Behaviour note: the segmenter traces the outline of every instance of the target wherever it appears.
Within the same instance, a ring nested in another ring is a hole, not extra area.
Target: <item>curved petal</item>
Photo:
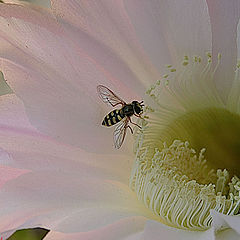
[[[8,94],[0,96],[0,126],[17,127],[31,130],[30,129],[34,130],[27,117],[24,106],[21,100],[14,94]]]
[[[60,144],[34,131],[6,127],[0,129],[0,146],[11,154],[9,158],[2,163],[32,170],[33,172],[20,177],[15,181],[7,182],[0,192],[0,206],[4,204],[5,208],[0,208],[0,214],[3,220],[0,223],[0,229],[3,231],[33,227],[43,227],[67,232],[88,231],[92,229],[98,228],[127,217],[136,216],[143,216],[155,219],[155,216],[138,201],[135,194],[128,188],[128,178],[130,170],[131,162],[130,158],[122,157],[119,155],[103,155],[84,152],[83,150]]]
[[[68,234],[63,233],[59,232],[50,231],[48,235],[45,238],[45,240],[64,240],[68,239],[75,240],[82,240],[86,239],[91,240],[97,240],[95,239],[102,240],[140,240],[139,236],[139,232],[143,230],[146,219],[143,217],[129,217],[131,218],[126,218],[102,228],[94,230],[88,232],[84,232]],[[136,234],[138,238],[134,238],[136,237]]]
[[[107,46],[111,48],[113,52],[119,56],[127,65],[140,82],[146,87],[157,80],[159,77],[159,73],[151,64],[143,52],[127,14],[122,0],[121,1],[109,0],[99,0],[85,1],[71,0],[67,1],[61,0],[52,0],[52,7],[54,12],[58,19],[68,22],[77,28],[83,30]]]
[[[30,171],[23,169],[19,169],[10,167],[3,165],[7,162],[9,162],[9,159],[10,157],[8,153],[1,149],[0,150],[0,188],[7,182],[20,176]]]
[[[64,142],[79,146],[92,151],[111,151],[112,135],[112,131],[108,131],[100,126],[102,119],[106,113],[106,109],[100,101],[96,92],[96,87],[99,83],[107,85],[117,92],[130,93],[135,92],[130,90],[126,91],[127,87],[117,81],[101,66],[84,51],[87,49],[82,49],[73,42],[61,29],[50,15],[30,9],[25,16],[26,9],[21,6],[8,6],[4,6],[0,5],[0,17],[1,28],[0,37],[2,38],[0,54],[3,59],[1,67],[8,82],[14,91],[23,100],[28,115],[32,124],[41,131],[54,137]],[[96,54],[103,52],[98,44]],[[95,58],[103,60],[100,56]],[[93,42],[89,46],[94,46]],[[117,70],[118,65],[114,66]]]
[[[231,0],[227,1],[223,0],[207,0],[209,12],[211,23],[212,34],[213,58],[216,62],[218,53],[221,53],[222,56],[221,61],[216,73],[215,77],[215,81],[217,85],[219,92],[225,101],[228,94],[234,79],[234,71],[236,67],[237,53],[237,25],[239,21],[240,13],[240,4],[239,0]]]
[[[175,64],[180,61],[181,64],[185,55],[191,56],[196,55],[205,55],[205,52],[211,50],[211,32],[207,6],[205,0],[190,1],[186,0],[176,0],[172,1],[156,0],[151,0],[147,1],[143,0],[133,0],[131,1],[125,0],[124,3],[126,10],[134,26],[140,40],[144,48],[155,65],[158,69],[162,69],[167,64]]]
[[[56,232],[51,232],[43,239],[46,240],[63,240],[67,239],[76,240],[84,240],[88,239],[89,240],[94,239],[115,240],[115,239],[124,240],[144,240],[143,238],[143,234],[142,232],[136,233],[126,237],[122,238],[121,235],[122,235],[121,233],[120,238],[117,236],[116,235],[112,236],[109,234],[100,233],[99,235],[94,232],[92,235],[92,232],[75,234],[67,234]],[[121,227],[119,230],[123,230]],[[86,237],[87,235],[87,239]],[[97,239],[96,237],[97,235]]]
[[[14,229],[12,230],[11,230],[1,233],[1,237],[4,239],[8,239],[13,233],[15,233],[16,230]]]
[[[27,170],[14,168],[5,166],[0,164],[0,187],[1,187],[7,182],[20,176],[30,171]],[[2,163],[2,152],[0,150],[0,160]],[[4,162],[6,159],[3,160]]]
[[[0,209],[1,218],[0,223],[0,227],[1,231],[6,231],[11,229],[22,228],[42,227],[58,231],[69,232],[89,231],[132,216],[143,216],[151,218],[155,218],[152,213],[141,204],[137,199],[134,193],[126,185],[119,182],[91,176],[84,168],[77,175],[70,172],[49,171],[30,173],[18,177],[17,181],[13,180],[5,184],[1,190],[0,195],[0,203],[6,207]]]
[[[89,153],[84,150],[61,144],[53,140],[34,131],[18,128],[0,127],[0,147],[10,154],[11,158],[2,163],[14,167],[27,169],[35,171],[44,170],[55,170],[60,172],[65,171],[78,175],[83,168],[94,176],[104,176],[109,179],[120,181],[128,185],[128,178],[130,174],[132,164],[133,156],[129,156],[118,154],[101,154]]]
[[[163,239],[174,240],[190,240],[194,239],[199,240],[215,240],[214,237],[214,232],[212,228],[206,231],[190,231],[178,229],[164,225],[158,222],[152,221],[147,221],[145,226],[144,233],[144,239],[150,239],[159,240]]]
[[[213,218],[213,227],[214,227],[216,231],[218,231],[222,229],[230,228],[233,229],[238,235],[240,239],[240,215],[231,216],[222,214],[222,213],[217,212],[213,210],[212,209],[211,214]]]
[[[206,231],[192,231],[182,230],[170,227],[154,221],[147,221],[145,226],[144,233],[144,239],[151,239],[158,240],[166,238],[169,240],[189,240],[193,239],[202,240],[225,240],[223,239],[235,240],[239,239],[240,235],[239,233],[240,229],[239,226],[240,216],[230,216],[222,214],[212,210],[211,214],[213,218],[213,227]]]

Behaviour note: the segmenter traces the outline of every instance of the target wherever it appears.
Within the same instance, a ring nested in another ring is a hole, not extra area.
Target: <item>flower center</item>
[[[208,164],[211,168],[216,168],[227,169],[231,175],[236,175],[240,176],[239,160],[240,152],[240,116],[225,109],[209,108],[194,111],[190,111],[175,119],[170,123],[161,131],[157,133],[169,146],[175,138],[184,141],[189,141],[194,149],[198,151],[206,147],[207,149],[205,156],[207,158]],[[161,145],[156,144],[157,149],[161,149]],[[156,131],[158,128],[154,128],[148,131]]]
[[[240,170],[238,165],[240,149],[240,116],[238,110],[233,111],[235,105],[233,101],[237,96],[231,97],[228,103],[223,103],[218,95],[213,83],[214,72],[211,68],[211,56],[209,55],[205,66],[195,57],[191,64],[186,56],[179,72],[169,66],[171,74],[163,77],[163,81],[159,81],[146,92],[151,97],[146,99],[148,103],[145,120],[142,121],[142,130],[136,133],[136,157],[130,181],[130,186],[136,193],[140,200],[167,224],[175,227],[194,230],[204,230],[211,226],[212,220],[209,209],[214,209],[225,214],[234,215],[239,213],[240,205],[240,179],[236,176],[240,176]],[[239,80],[237,71],[235,80]],[[235,89],[233,92],[239,93]]]

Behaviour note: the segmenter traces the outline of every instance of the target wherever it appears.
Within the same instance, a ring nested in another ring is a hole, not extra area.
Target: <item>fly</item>
[[[129,128],[131,132],[132,133],[134,133],[130,125],[129,127],[129,123],[131,123],[135,125],[140,128],[141,128],[138,124],[131,122],[131,118],[133,115],[137,117],[142,118],[141,115],[143,112],[143,101],[140,102],[136,101],[131,101],[133,102],[128,104],[115,94],[113,91],[106,87],[102,85],[98,85],[97,87],[97,91],[102,101],[109,105],[113,107],[117,107],[115,106],[119,105],[123,106],[119,109],[115,109],[109,113],[105,116],[102,122],[102,125],[105,126],[109,127],[114,125],[117,124],[113,134],[114,138],[114,142],[115,148],[119,149],[121,146],[125,138],[127,128]]]

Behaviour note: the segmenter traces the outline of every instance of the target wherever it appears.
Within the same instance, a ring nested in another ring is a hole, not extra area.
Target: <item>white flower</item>
[[[185,0],[166,1],[124,0],[114,1],[108,0],[76,1],[52,0],[52,11],[36,7],[0,4],[0,46],[1,68],[8,83],[16,94],[0,97],[8,110],[1,109],[0,146],[4,154],[1,164],[13,168],[18,173],[2,186],[0,193],[0,228],[5,238],[17,229],[41,227],[51,230],[45,239],[126,239],[215,239],[238,239],[240,234],[239,223],[239,214],[239,199],[238,178],[232,175],[239,175],[238,160],[239,89],[237,63],[237,26],[239,19],[239,1],[208,0],[191,1]],[[135,163],[132,149],[133,143],[129,134],[121,151],[112,149],[112,131],[100,126],[103,117],[109,110],[99,101],[96,91],[97,84],[102,84],[112,89],[127,101],[144,98],[147,105],[143,129],[135,134]],[[215,124],[221,127],[218,134],[215,130]],[[206,52],[212,52],[212,56],[204,57]],[[216,160],[221,159],[220,165]]]

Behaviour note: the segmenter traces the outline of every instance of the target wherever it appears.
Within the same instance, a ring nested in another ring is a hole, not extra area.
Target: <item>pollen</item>
[[[173,66],[167,67],[165,75],[146,91],[147,97],[145,101],[146,105],[143,118],[139,123],[143,128],[135,133],[135,159],[130,180],[130,188],[136,192],[138,199],[144,203],[146,207],[158,216],[160,221],[174,227],[193,230],[206,230],[212,225],[211,209],[229,215],[235,215],[240,213],[240,170],[239,166],[240,146],[239,136],[240,132],[240,112],[239,63],[236,67],[235,79],[227,101],[223,102],[214,84],[214,76],[221,60],[221,53],[217,58],[217,64],[213,67],[211,53],[207,53],[205,58],[198,56],[191,57],[185,56],[181,65],[172,72]]]

